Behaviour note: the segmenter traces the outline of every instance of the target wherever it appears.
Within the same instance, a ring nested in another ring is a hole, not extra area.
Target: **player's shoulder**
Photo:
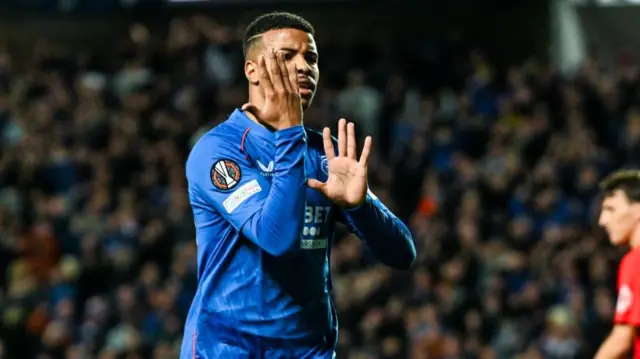
[[[619,265],[618,272],[619,278],[629,278],[630,276],[635,277],[637,272],[640,267],[640,248],[634,248],[625,254],[622,258]]]
[[[627,265],[634,265],[632,266],[640,265],[640,248],[633,248],[624,255],[622,259],[622,264]]]
[[[307,138],[307,143],[308,147],[319,150],[324,152],[323,136],[322,132],[305,127]],[[331,136],[335,149],[337,144],[337,139]]]
[[[187,160],[187,168],[195,164],[201,165],[204,162],[209,162],[221,159],[240,159],[242,156],[241,150],[242,138],[244,134],[244,129],[238,126],[228,119],[217,125],[202,135],[196,142],[191,150]]]
[[[307,140],[307,146],[311,148],[323,148],[323,142],[322,133],[316,130],[315,130],[305,127],[306,136]]]

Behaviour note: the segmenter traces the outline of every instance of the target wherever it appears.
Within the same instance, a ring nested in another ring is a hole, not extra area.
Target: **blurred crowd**
[[[309,127],[333,126],[342,115],[358,124],[360,134],[373,134],[376,151],[370,175],[372,190],[412,227],[420,258],[410,272],[393,271],[375,262],[357,238],[343,231],[337,239],[332,257],[334,293],[341,320],[339,359],[576,358],[589,357],[610,329],[615,297],[615,269],[620,255],[593,224],[598,210],[597,181],[611,169],[640,164],[640,111],[637,100],[639,73],[631,61],[621,61],[616,69],[604,69],[590,58],[576,74],[566,79],[550,64],[533,60],[502,69],[493,67],[490,55],[457,41],[433,45],[424,57],[404,57],[395,42],[382,36],[338,46],[327,33],[319,35],[321,88],[304,121]],[[184,160],[197,137],[222,120],[246,98],[241,41],[244,26],[228,27],[200,15],[172,20],[167,36],[154,35],[142,24],[132,24],[128,36],[106,56],[72,51],[52,43],[37,43],[27,62],[2,49],[0,56],[0,358],[35,359],[175,359],[181,340],[183,322],[197,284],[194,230],[185,189]]]

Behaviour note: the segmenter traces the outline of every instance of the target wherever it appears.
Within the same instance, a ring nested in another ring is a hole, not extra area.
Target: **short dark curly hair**
[[[612,195],[614,191],[621,190],[626,195],[630,202],[640,202],[640,170],[626,169],[624,170],[619,170],[614,172],[605,178],[600,184],[600,188],[605,197]]]
[[[302,17],[288,12],[271,12],[260,16],[253,20],[248,26],[245,32],[243,40],[243,51],[245,58],[249,49],[255,41],[259,39],[261,35],[268,31],[280,29],[296,29],[314,35],[315,31],[312,25]]]

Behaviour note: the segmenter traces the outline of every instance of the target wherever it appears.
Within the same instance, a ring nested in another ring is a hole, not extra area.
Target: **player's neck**
[[[275,131],[274,127],[273,129],[269,124],[264,123],[258,119],[255,115],[248,111],[243,111],[244,114],[252,121],[262,126],[271,131]],[[248,102],[254,105],[259,108],[263,107],[264,102],[264,98],[260,96],[251,96],[251,93],[249,96],[249,100]]]
[[[243,111],[243,112],[248,118],[254,122],[255,122],[262,125],[258,119],[251,113],[248,111]]]
[[[633,231],[630,238],[629,243],[630,248],[634,249],[640,247],[640,225],[636,225],[636,226]]]
[[[248,103],[252,104],[258,108],[262,108],[264,104],[265,100],[263,96],[261,96],[258,94],[253,92],[251,88],[249,90]],[[251,113],[247,111],[244,111],[244,112],[248,118],[257,123],[264,126],[264,124],[260,121]]]

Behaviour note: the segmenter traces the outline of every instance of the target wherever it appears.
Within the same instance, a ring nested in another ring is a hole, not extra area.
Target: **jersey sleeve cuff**
[[[365,207],[366,204],[370,201],[369,196],[366,196],[364,201],[360,204],[358,206],[352,207],[343,207],[343,210],[348,213],[356,212],[361,209]]]

